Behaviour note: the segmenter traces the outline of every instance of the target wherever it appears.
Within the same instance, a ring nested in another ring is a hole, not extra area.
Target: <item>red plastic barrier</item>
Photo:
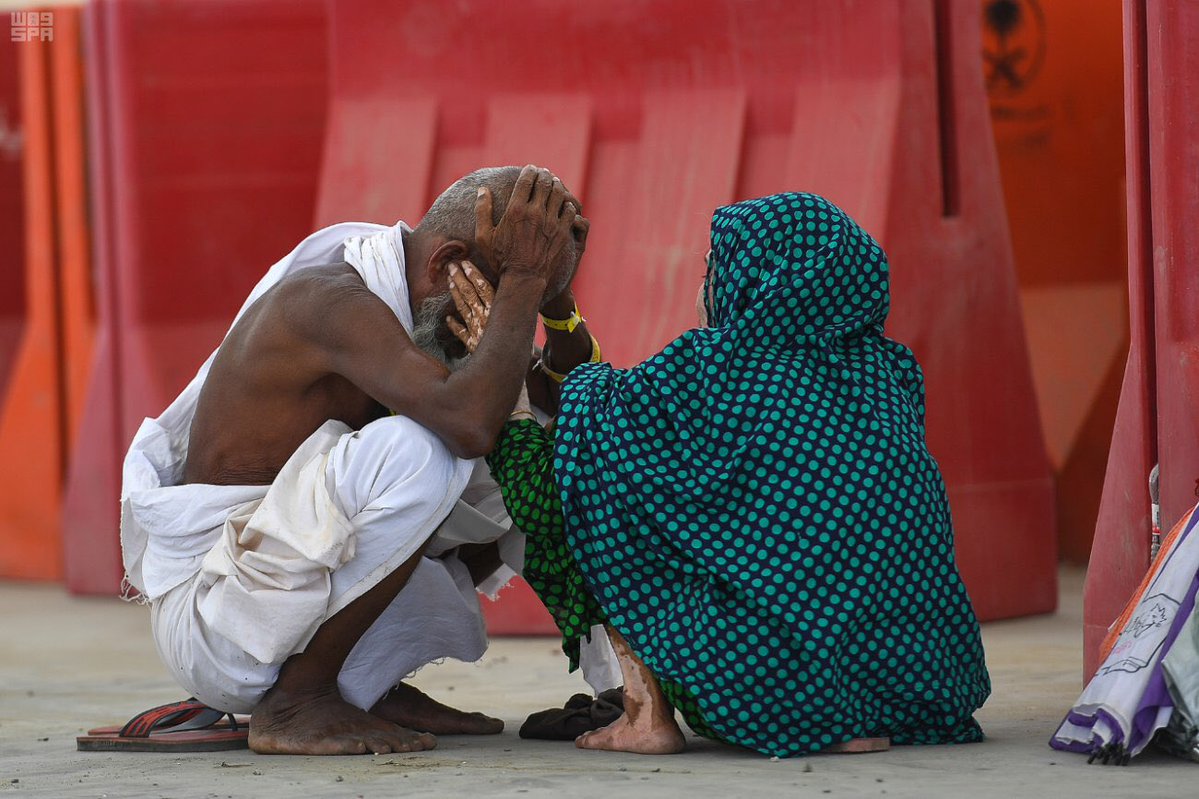
[[[609,357],[623,365],[650,354],[694,322],[694,297],[702,276],[711,212],[718,204],[784,190],[814,190],[838,202],[880,238],[892,257],[895,298],[891,332],[914,347],[926,369],[929,394],[929,441],[947,477],[956,522],[959,562],[981,616],[993,618],[1051,611],[1056,601],[1053,491],[1033,394],[981,71],[978,6],[946,0],[876,0],[853,3],[799,3],[792,0],[613,0],[603,3],[523,2],[346,0],[332,3],[333,83],[319,219],[418,220],[439,189],[480,165],[535,162],[555,169],[580,196],[594,222],[579,298]],[[545,630],[545,615],[531,604],[504,611],[489,616],[513,632]]]
[[[142,417],[160,413],[219,341],[239,305],[265,268],[311,230],[326,100],[325,6],[315,0],[217,0],[164,4],[150,0],[104,1],[88,6],[88,71],[92,84],[92,150],[100,327],[97,349],[68,480],[65,528],[68,585],[75,591],[109,593],[119,585],[118,503],[120,461]]]
[[[1196,502],[1199,474],[1199,298],[1199,180],[1199,4],[1182,0],[1125,0],[1125,75],[1129,229],[1129,279],[1132,340],[1085,591],[1084,608],[1085,674],[1095,673],[1098,648],[1109,627],[1147,570],[1151,527],[1147,478],[1155,462],[1160,465],[1162,526],[1167,529]]]
[[[0,397],[6,388],[15,358],[25,315],[25,260],[23,174],[22,163],[20,95],[18,77],[18,44],[10,41],[0,41],[0,246],[7,255],[0,263]]]

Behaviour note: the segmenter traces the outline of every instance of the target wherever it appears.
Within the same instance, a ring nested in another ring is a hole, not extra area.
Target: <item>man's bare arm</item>
[[[478,220],[501,246],[496,248],[496,265],[501,271],[489,323],[469,364],[454,372],[418,349],[387,307],[366,289],[345,292],[337,299],[334,319],[347,321],[320,325],[321,342],[328,355],[331,371],[341,374],[389,409],[410,417],[437,433],[458,457],[476,458],[490,451],[523,383],[539,305],[547,285],[550,270],[569,235],[576,212],[560,186],[546,170],[524,169],[503,217],[492,233],[490,195],[479,195]]]
[[[482,338],[476,356],[456,372],[417,348],[390,309],[367,289],[342,293],[330,309],[338,323],[323,323],[322,343],[329,359],[328,369],[345,377],[388,409],[414,419],[441,437],[454,454],[467,459],[488,453],[519,391],[534,330],[536,309],[546,282],[518,275],[501,278],[487,333]]]

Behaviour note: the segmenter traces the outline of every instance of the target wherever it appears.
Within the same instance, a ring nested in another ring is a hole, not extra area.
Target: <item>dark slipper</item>
[[[87,735],[77,737],[77,750],[82,751],[183,752],[203,752],[248,748],[248,722],[209,707],[192,698],[184,701],[156,707],[138,714],[122,727],[103,727],[89,730]]]
[[[623,715],[623,688],[606,690],[594,699],[584,694],[576,694],[569,699],[563,708],[554,708],[534,713],[528,717],[519,732],[520,738],[531,739],[572,741],[583,733],[608,726]]]

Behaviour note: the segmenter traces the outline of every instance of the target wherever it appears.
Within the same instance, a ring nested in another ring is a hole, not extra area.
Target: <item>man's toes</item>
[[[338,755],[365,754],[369,752],[368,744],[361,736],[348,734],[328,738],[316,744],[313,748],[317,754]]]
[[[392,753],[394,749],[391,743],[380,737],[372,736],[364,739],[364,744],[369,752],[376,755],[388,754]]]
[[[394,752],[413,752],[430,750],[436,747],[437,741],[433,735],[426,733],[417,733],[408,729],[392,738],[391,745]]]
[[[504,729],[504,721],[500,719],[488,716],[479,712],[471,713],[472,725],[480,734],[496,734],[501,733]]]

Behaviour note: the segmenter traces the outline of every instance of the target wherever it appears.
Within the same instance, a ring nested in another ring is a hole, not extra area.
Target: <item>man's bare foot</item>
[[[346,703],[335,689],[288,695],[272,687],[252,713],[249,734],[249,748],[260,754],[287,754],[324,755],[411,752],[433,749],[437,740],[430,734],[405,728]]]
[[[472,713],[455,709],[436,701],[413,686],[401,683],[372,707],[370,712],[376,716],[406,727],[440,735],[482,735],[497,734],[503,731],[504,721],[476,712]]]
[[[616,751],[655,755],[680,753],[685,747],[685,737],[674,718],[652,717],[644,713],[640,718],[640,723],[631,721],[627,713],[605,728],[585,733],[577,738],[575,743],[578,748],[599,750]]]

